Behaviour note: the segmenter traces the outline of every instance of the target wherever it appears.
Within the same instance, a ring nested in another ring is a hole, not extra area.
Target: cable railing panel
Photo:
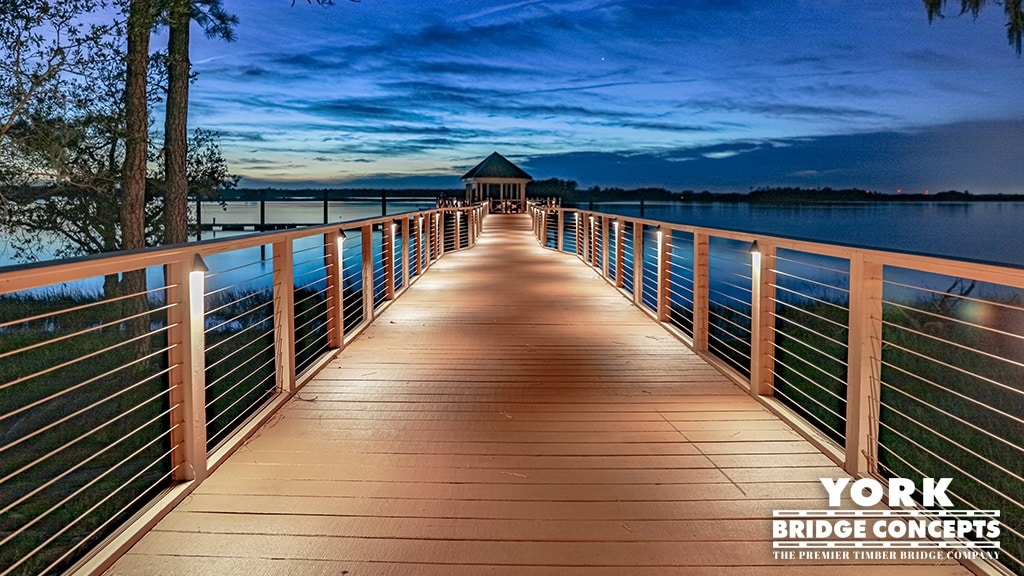
[[[327,315],[331,307],[328,290],[330,279],[330,271],[328,265],[329,251],[337,250],[336,246],[328,245],[326,235],[317,235],[293,240],[293,288],[294,292],[293,303],[295,358],[296,370],[299,374],[318,360],[319,354],[313,353],[318,346],[325,346],[329,341],[329,319]]]
[[[345,232],[341,239],[342,247],[341,293],[343,310],[342,317],[343,332],[346,336],[355,332],[366,320],[364,313],[363,256],[362,235],[359,230],[351,230]]]
[[[780,401],[840,445],[844,445],[846,432],[847,365],[849,329],[849,261],[841,259],[788,249],[779,249],[767,264],[774,277],[774,315],[773,356],[777,376],[773,391]]]
[[[274,292],[273,287],[274,245],[265,245],[210,255],[205,260],[211,271],[205,275],[205,321],[206,447],[210,452],[234,432],[238,423],[255,413],[276,390],[273,376],[275,368],[274,343]],[[314,260],[300,264],[306,268],[320,264]],[[310,247],[306,244],[303,258],[310,259]],[[259,402],[241,401],[258,397]],[[240,274],[244,269],[249,275]]]
[[[392,225],[392,247],[391,254],[394,279],[394,290],[399,290],[404,288],[404,266],[402,256],[405,246],[406,239],[402,236],[402,228],[396,223]]]
[[[168,304],[167,287],[160,267],[64,282],[52,286],[0,295],[0,480],[0,574],[28,574],[63,571],[76,561],[81,550],[94,546],[139,509],[138,501],[169,485],[170,460],[162,457],[172,447],[168,434],[172,423],[166,415],[170,402],[167,316],[174,304]]]
[[[668,321],[690,338],[693,338],[694,300],[694,281],[693,277],[694,259],[693,233],[677,230],[673,230],[668,253],[668,282],[669,286],[668,303]]]
[[[563,211],[564,217],[564,226],[562,231],[563,251],[572,254],[577,252],[578,223],[580,216],[580,212],[568,211]]]
[[[454,212],[446,209],[442,214],[443,238],[443,248],[446,252],[455,250],[459,237],[456,233],[456,217]]]
[[[1023,455],[1020,441],[1024,436],[1024,352],[1019,335],[1024,324],[1024,313],[1018,305],[1024,300],[1024,289],[957,276],[887,266],[882,299],[882,361],[879,417],[879,468],[885,476],[953,478],[955,507],[1002,510],[1003,533],[1001,553],[1005,563],[1018,572],[1024,572],[1024,490],[1021,479]]]
[[[372,288],[374,308],[379,308],[387,299],[387,284],[386,280],[387,272],[387,258],[385,258],[385,252],[386,248],[384,236],[384,228],[390,225],[388,221],[373,229],[372,236]]]
[[[623,221],[622,228],[622,244],[621,255],[623,262],[621,287],[628,293],[632,294],[634,290],[635,273],[633,264],[634,260],[634,228],[632,224],[627,221]]]
[[[543,245],[549,248],[558,249],[559,243],[559,214],[563,213],[559,211],[545,210],[544,229],[544,236]]]
[[[642,245],[642,255],[641,304],[653,312],[657,312],[658,306],[658,285],[659,253],[663,234],[658,226],[644,225],[642,229],[644,237]]]
[[[714,236],[710,238],[708,271],[709,279],[708,316],[710,320],[708,327],[709,346],[717,357],[745,377],[750,377],[751,349],[751,258],[748,243],[728,238]]]

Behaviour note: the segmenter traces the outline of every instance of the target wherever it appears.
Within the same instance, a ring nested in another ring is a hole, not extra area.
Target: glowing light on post
[[[657,255],[658,268],[661,270],[663,255],[663,241],[664,235],[660,226],[656,228]]]
[[[759,274],[761,261],[761,251],[756,240],[751,243],[749,250],[751,254],[752,260],[752,269],[755,275],[759,278]]]
[[[205,274],[209,272],[209,268],[201,256],[196,254],[193,261],[193,265],[189,275],[189,292],[190,312],[194,320],[201,322],[205,312]]]

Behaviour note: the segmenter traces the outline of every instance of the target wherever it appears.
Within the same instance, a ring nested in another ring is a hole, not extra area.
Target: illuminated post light
[[[658,282],[659,292],[661,289],[662,283],[661,278],[664,273],[664,261],[663,263],[664,256],[663,243],[664,235],[660,225],[656,229],[656,263],[658,274]]]
[[[749,247],[749,251],[751,255],[752,259],[752,269],[755,275],[759,278],[759,274],[761,262],[761,251],[758,244],[757,240],[754,240]]]
[[[200,254],[196,254],[194,258],[193,265],[189,275],[189,289],[190,311],[194,319],[198,318],[201,323],[205,312],[205,274],[210,270]]]
[[[751,337],[749,379],[749,393],[755,397],[772,394],[773,381],[772,376],[771,352],[774,345],[774,309],[773,273],[766,265],[759,242],[755,240],[750,243],[749,251],[751,255],[751,296],[750,329]],[[763,254],[770,260],[774,255],[774,246],[769,245]]]

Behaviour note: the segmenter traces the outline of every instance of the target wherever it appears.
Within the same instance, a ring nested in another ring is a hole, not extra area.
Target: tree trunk
[[[121,207],[122,249],[139,249],[145,247],[145,209],[148,130],[147,75],[148,70],[150,35],[153,24],[153,11],[149,0],[130,0],[127,37],[127,74],[125,86],[126,146],[124,166],[122,174]],[[122,273],[121,294],[133,296],[122,301],[122,313],[126,318],[144,312],[147,308],[145,270],[135,270]],[[126,321],[129,337],[142,336],[148,329],[148,318],[144,316]],[[133,360],[145,356],[149,351],[147,338],[132,342],[127,348],[128,359]],[[130,378],[136,381],[145,376],[146,366],[136,364],[130,372]]]
[[[122,176],[122,204],[121,209],[122,241],[124,249],[137,249],[145,246],[145,205],[148,129],[147,79],[150,37],[153,20],[152,8],[149,0],[130,0],[127,39],[127,75],[125,88],[126,140],[125,159]]]
[[[189,59],[189,30],[191,19],[191,2],[184,0],[176,0],[169,10],[168,69],[168,86],[166,106],[164,155],[166,180],[164,214],[165,221],[164,245],[188,242],[188,215],[187,206],[188,182],[186,170],[187,152],[187,117],[188,113],[190,64]]]

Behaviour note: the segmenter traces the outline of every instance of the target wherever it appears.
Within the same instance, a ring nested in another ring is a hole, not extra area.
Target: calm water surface
[[[783,237],[916,253],[1024,267],[1024,203],[1010,202],[976,203],[860,203],[788,206],[767,206],[738,203],[709,203],[689,204],[663,202],[645,204],[645,218],[719,229],[744,231]],[[268,202],[265,217],[268,223],[323,222],[323,202],[305,202]],[[259,222],[259,202],[231,203],[226,211],[214,204],[203,206],[203,222],[222,224]],[[346,221],[381,216],[380,202],[331,202],[327,208],[330,221]],[[257,258],[258,248],[213,257],[210,263],[214,270],[226,270]],[[638,203],[594,203],[595,210],[634,216],[641,214]],[[388,204],[388,215],[433,207],[431,202],[394,202]],[[0,266],[17,264],[8,238],[0,236]],[[92,279],[63,289],[80,290],[95,289],[102,284],[100,279]],[[204,232],[204,240],[252,232]],[[152,270],[151,280],[155,285],[161,283],[160,270]],[[226,277],[218,280],[226,282],[239,280]]]
[[[767,206],[738,203],[711,203],[689,204],[664,202],[645,204],[645,217],[650,219],[793,238],[1012,265],[1024,266],[1024,202],[933,203],[857,203],[787,206]],[[635,203],[595,203],[594,210],[639,216],[639,205]]]

